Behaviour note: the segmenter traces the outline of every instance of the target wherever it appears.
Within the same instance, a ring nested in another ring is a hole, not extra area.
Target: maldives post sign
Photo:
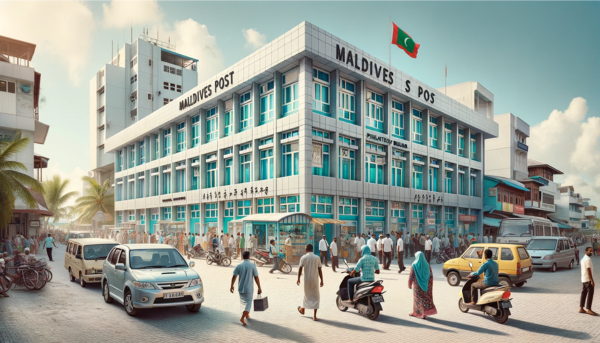
[[[391,43],[396,45],[400,48],[404,50],[411,58],[416,58],[420,44],[415,43],[411,36],[402,30],[393,22],[393,35]]]

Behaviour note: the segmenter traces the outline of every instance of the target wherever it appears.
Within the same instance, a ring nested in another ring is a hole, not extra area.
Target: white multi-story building
[[[186,93],[177,101],[161,108],[105,140],[105,151],[115,153],[116,225],[134,224],[152,233],[162,223],[180,222],[188,233],[228,231],[228,223],[252,214],[287,213],[306,213],[314,218],[331,219],[344,223],[316,225],[306,233],[297,227],[295,233],[306,243],[323,235],[348,237],[351,233],[382,233],[400,230],[414,232],[480,232],[482,225],[482,200],[485,140],[498,135],[498,125],[493,119],[493,96],[477,83],[462,95],[457,91],[455,97],[477,97],[480,110],[461,103],[310,23],[304,22],[275,40]],[[244,226],[246,233],[258,234],[260,246],[266,246],[267,237],[280,236],[269,230],[266,235],[263,226]]]
[[[109,63],[104,65],[90,81],[90,168],[95,179],[101,182],[107,179],[112,179],[114,172],[114,155],[105,150],[105,143],[108,138],[136,123],[191,89],[197,86],[197,60],[174,52],[174,45],[142,35],[131,44],[124,44]]]
[[[38,108],[40,91],[41,74],[29,65],[35,51],[36,45],[26,42],[6,37],[0,35],[0,142],[11,142],[15,137],[17,132],[21,132],[21,138],[30,138],[30,144],[20,152],[13,156],[14,160],[23,164],[27,170],[23,172],[34,178],[34,171],[38,168],[37,179],[42,180],[42,169],[47,167],[48,158],[34,154],[34,144],[44,144],[50,126],[39,121],[39,112]],[[8,235],[12,237],[18,232],[25,234],[35,234],[40,226],[41,216],[49,216],[53,214],[48,211],[42,194],[32,193],[38,202],[36,208],[30,208],[18,198],[14,205],[14,215],[8,227],[4,228],[0,227],[0,238]]]
[[[498,123],[499,129],[499,134],[497,138],[488,139],[485,144],[486,154],[485,169],[487,175],[493,175],[507,178],[519,181],[527,179],[528,175],[528,171],[527,156],[528,152],[527,139],[529,136],[530,128],[528,124],[518,117],[509,113],[494,116],[494,120]]]
[[[558,189],[560,193],[560,197],[555,199],[556,209],[552,217],[557,219],[571,227],[577,229],[582,229],[582,221],[589,222],[584,215],[584,209],[583,198],[580,193],[575,193],[574,186],[560,186]]]

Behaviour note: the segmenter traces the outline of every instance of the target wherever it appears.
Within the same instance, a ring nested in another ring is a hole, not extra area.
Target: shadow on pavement
[[[432,322],[450,327],[459,329],[469,331],[480,334],[503,335],[507,335],[505,332],[487,329],[479,326],[465,324],[458,322],[454,322],[440,319],[433,317],[427,319]]]
[[[514,292],[516,294],[530,294],[534,293],[549,294],[578,294],[581,292],[580,288],[575,289],[573,288],[571,289],[572,291],[564,289],[555,289],[535,287],[529,287],[525,286],[517,289],[515,288],[511,289],[511,292]]]
[[[270,323],[264,321],[260,321],[253,319],[247,319],[247,324],[244,328],[255,331],[262,334],[266,335],[274,339],[279,340],[289,340],[297,342],[313,342],[314,340],[307,336],[303,333],[292,329],[288,326],[282,326]]]
[[[398,325],[415,328],[435,330],[444,332],[455,333],[455,331],[442,328],[435,327],[430,325],[422,324],[418,322],[426,323],[429,319],[424,320],[422,319],[410,317],[413,320],[406,320],[395,317],[392,317],[384,315],[380,315],[377,321],[382,323],[394,325]]]
[[[384,333],[383,331],[375,329],[371,327],[361,326],[333,320],[327,319],[323,319],[318,316],[318,323],[320,323],[332,326],[336,328],[341,328],[349,330],[359,331],[363,332],[364,331],[370,331],[380,333]],[[311,309],[306,311],[307,315],[303,317],[312,321],[312,314],[308,315],[309,310],[312,313]],[[351,314],[360,315],[357,313],[348,313]],[[366,316],[364,320],[367,320]]]
[[[591,337],[589,333],[558,328],[553,326],[549,326],[545,325],[528,322],[515,319],[509,319],[508,324],[513,327],[521,329],[529,332],[548,335],[554,336],[558,336],[566,338],[584,340],[590,339]]]

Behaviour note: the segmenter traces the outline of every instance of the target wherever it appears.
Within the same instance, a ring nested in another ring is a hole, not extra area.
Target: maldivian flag
[[[415,58],[417,57],[418,50],[420,46],[420,44],[415,43],[411,36],[402,30],[393,22],[393,35],[391,43],[396,45],[400,48],[404,50],[410,57]]]

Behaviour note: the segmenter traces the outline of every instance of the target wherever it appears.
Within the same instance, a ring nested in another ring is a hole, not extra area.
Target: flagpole
[[[444,94],[446,95],[447,78],[447,63],[445,60],[445,83]]]
[[[388,41],[389,53],[389,60],[390,72],[392,67],[391,64],[391,15],[389,18],[389,19],[388,37],[389,37]]]

